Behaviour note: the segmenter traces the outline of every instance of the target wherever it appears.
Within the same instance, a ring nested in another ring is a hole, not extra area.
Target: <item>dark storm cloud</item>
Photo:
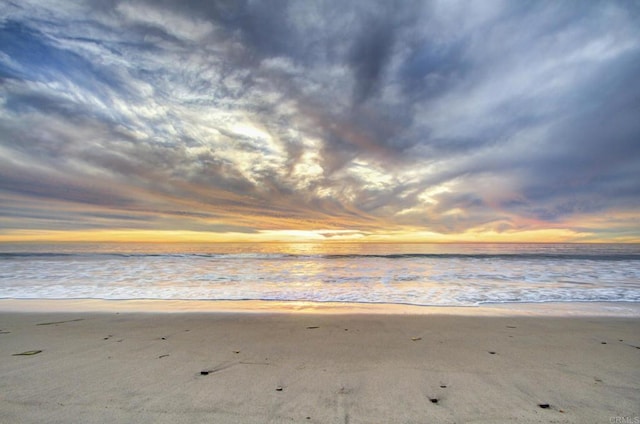
[[[103,208],[109,219],[93,211],[83,214],[83,228],[135,217],[157,214],[162,228],[239,229],[296,227],[295,221],[308,220],[313,228],[367,228],[400,224],[440,232],[460,232],[489,225],[499,230],[556,224],[603,213],[631,214],[639,208],[640,136],[640,83],[640,7],[628,2],[559,3],[555,2],[320,1],[310,2],[284,1],[270,2],[228,1],[173,1],[10,3],[3,5],[0,21],[0,145],[4,165],[0,177],[0,194]],[[6,219],[17,219],[15,209],[0,208]]]
[[[389,58],[392,52],[394,41],[394,29],[391,22],[388,21],[388,15],[378,21],[374,19],[369,22],[363,22],[360,33],[356,35],[349,57],[349,64],[353,67],[356,84],[354,96],[354,103],[357,105],[365,101],[378,90],[383,78],[385,69],[389,62]]]

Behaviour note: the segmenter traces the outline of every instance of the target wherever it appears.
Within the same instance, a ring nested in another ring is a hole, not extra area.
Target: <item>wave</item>
[[[327,259],[346,259],[369,258],[392,259],[488,259],[511,260],[594,260],[617,261],[640,260],[640,254],[607,254],[589,253],[583,254],[557,253],[553,254],[545,253],[487,253],[483,254],[475,253],[471,254],[457,253],[420,253],[410,254],[361,254],[327,255],[321,256]]]
[[[315,255],[274,253],[106,253],[100,252],[70,253],[48,252],[0,252],[0,260],[23,259],[53,259],[60,258],[64,259],[75,258],[107,259],[130,258],[177,258],[243,260],[303,260],[307,259],[318,260],[347,260],[370,259],[395,260],[445,259],[479,260],[502,260],[506,261],[523,260],[529,261],[536,260],[578,260],[601,261],[640,261],[640,254],[630,253],[613,254],[601,253],[475,253],[471,254],[461,253],[413,253],[391,254],[319,254]]]

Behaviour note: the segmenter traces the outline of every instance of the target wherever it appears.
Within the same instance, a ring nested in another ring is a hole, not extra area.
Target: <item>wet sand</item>
[[[115,311],[15,312],[4,310],[0,317],[0,423],[352,423],[586,423],[609,423],[620,417],[634,419],[640,415],[640,318],[636,316],[546,316],[526,314],[481,314],[431,313],[427,314],[254,312],[137,312]]]

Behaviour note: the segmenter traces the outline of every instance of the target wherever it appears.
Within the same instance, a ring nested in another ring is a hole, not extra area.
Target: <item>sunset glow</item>
[[[446,1],[366,2],[168,2],[138,1],[106,3],[28,0],[0,5],[0,242],[46,241],[267,242],[640,242],[640,12],[634,2],[452,2]]]

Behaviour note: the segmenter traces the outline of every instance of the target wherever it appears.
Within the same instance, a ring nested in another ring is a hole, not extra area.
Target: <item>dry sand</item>
[[[640,414],[640,317],[573,316],[551,317],[519,315],[483,316],[437,313],[414,315],[370,313],[349,314],[281,313],[235,313],[27,312],[0,312],[0,423],[373,423],[595,423],[634,422]],[[31,351],[42,351],[31,355],[15,355]]]

